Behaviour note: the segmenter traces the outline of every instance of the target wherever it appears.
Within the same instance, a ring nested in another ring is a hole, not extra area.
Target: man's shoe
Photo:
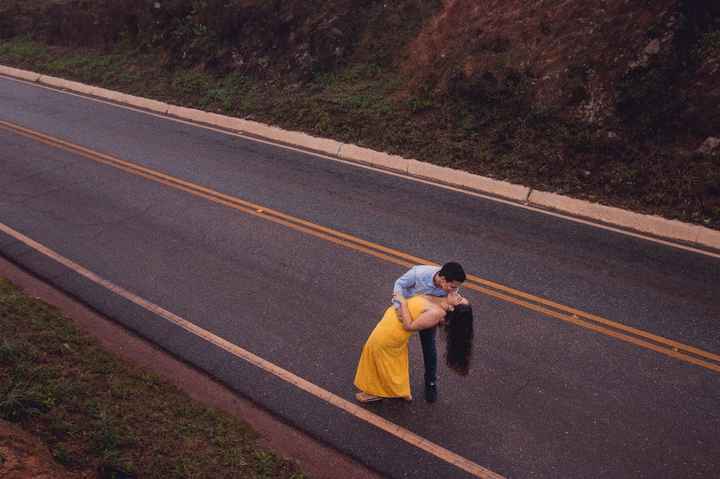
[[[429,403],[433,403],[437,401],[437,387],[436,383],[426,383],[425,388],[425,400]]]

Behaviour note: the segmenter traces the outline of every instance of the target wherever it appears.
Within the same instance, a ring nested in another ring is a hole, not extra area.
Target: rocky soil
[[[70,473],[53,461],[51,454],[41,440],[33,436],[11,423],[0,419],[0,477],[7,479],[81,479],[82,475]]]

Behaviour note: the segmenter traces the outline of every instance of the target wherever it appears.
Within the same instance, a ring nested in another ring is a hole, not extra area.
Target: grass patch
[[[720,30],[714,30],[706,33],[702,36],[700,40],[699,51],[701,57],[717,57],[720,50]]]
[[[100,348],[94,340],[80,333],[58,310],[23,294],[6,280],[0,278],[0,330],[4,331],[0,345],[0,418],[14,422],[44,440],[56,461],[75,471],[118,471],[145,478],[301,478],[305,477],[294,465],[257,446],[255,433],[246,425],[234,418],[194,402],[177,389],[158,378],[122,362]]]
[[[42,64],[48,61],[49,55],[48,48],[42,44],[20,36],[12,41],[0,42],[0,55],[6,61],[13,64],[28,65]]]

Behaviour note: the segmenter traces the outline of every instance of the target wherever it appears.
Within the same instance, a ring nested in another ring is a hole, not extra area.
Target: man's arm
[[[395,304],[397,309],[399,306],[399,300],[394,299],[396,296],[406,298],[409,296],[408,292],[410,288],[416,284],[416,267],[411,267],[407,272],[397,279],[394,285],[393,292],[393,304]]]
[[[404,300],[407,298],[409,289],[416,284],[416,268],[412,267],[394,283],[392,302],[396,310],[399,320],[404,323],[405,321],[410,319],[406,304],[403,308]]]

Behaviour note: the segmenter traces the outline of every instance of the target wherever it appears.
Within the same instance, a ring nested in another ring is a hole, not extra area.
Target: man
[[[408,298],[418,294],[424,294],[443,297],[450,296],[453,304],[467,303],[466,299],[461,297],[458,292],[461,285],[466,279],[466,275],[461,265],[455,262],[448,262],[441,267],[422,265],[414,266],[398,279],[395,283],[393,293],[393,304],[401,321],[400,297]],[[431,403],[437,401],[437,365],[436,334],[437,328],[433,328],[419,331],[422,348],[425,371],[425,400]]]

